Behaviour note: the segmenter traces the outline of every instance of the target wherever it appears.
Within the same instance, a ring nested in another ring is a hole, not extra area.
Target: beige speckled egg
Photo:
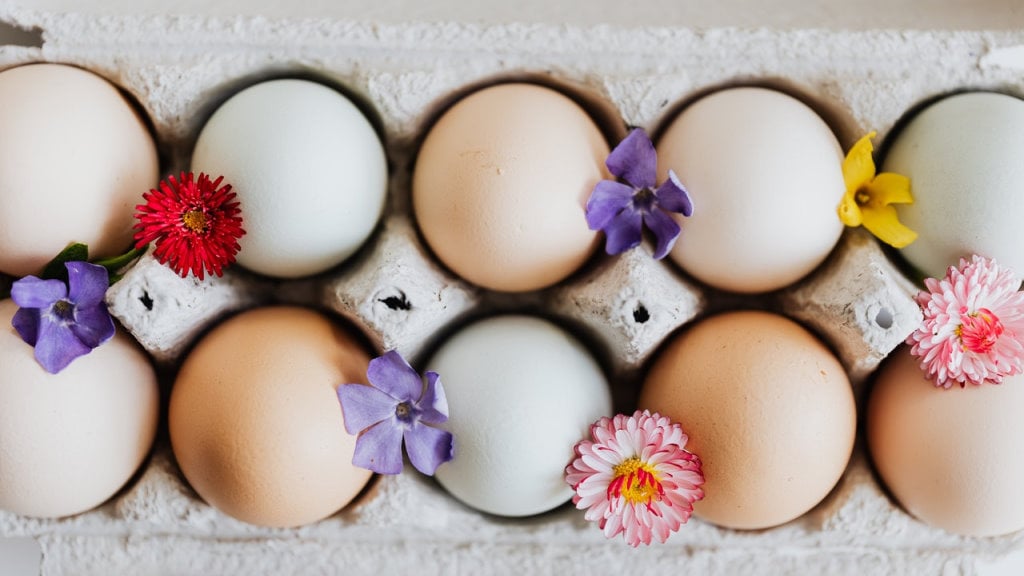
[[[350,502],[363,488],[372,472],[351,465],[356,437],[347,434],[335,388],[342,383],[364,383],[369,356],[351,336],[318,312],[299,308],[275,307],[251,310],[226,321],[201,340],[185,360],[172,389],[169,411],[169,426],[173,451],[188,482],[207,503],[234,517],[253,524],[281,527],[302,525],[326,518]]]
[[[851,456],[856,426],[854,398],[846,375],[837,359],[816,337],[790,319],[766,312],[740,311],[710,317],[677,337],[660,352],[643,386],[638,407],[659,412],[679,423],[690,438],[687,448],[702,458],[706,498],[694,504],[694,514],[705,520],[728,528],[755,529],[775,526],[799,517],[820,502],[837,483]]]
[[[159,395],[156,376],[148,359],[131,338],[118,331],[112,339],[73,362],[57,374],[49,374],[35,361],[33,348],[22,341],[10,324],[17,307],[11,299],[0,301],[0,508],[22,515],[41,517],[62,517],[86,511],[106,501],[128,481],[146,458],[155,436],[159,412]]]
[[[415,216],[426,242],[441,261],[458,275],[485,288],[510,292],[527,291],[547,287],[569,276],[586,261],[596,248],[599,236],[588,228],[585,218],[585,205],[596,183],[609,176],[603,163],[610,150],[598,127],[581,107],[557,91],[533,84],[501,84],[472,93],[452,106],[429,131],[416,160],[412,189]]]
[[[904,508],[922,521],[955,533],[974,536],[993,536],[1024,529],[1024,460],[1020,456],[1024,438],[1024,376],[1007,377],[1001,385],[937,388],[924,375],[908,348],[902,347],[894,352],[880,370],[869,400],[867,416],[867,436],[870,453],[881,479]]]
[[[659,183],[672,168],[690,192],[694,207],[693,215],[685,220],[678,216],[683,232],[669,256],[697,279],[718,288],[741,293],[759,293],[778,289],[798,281],[824,261],[844,230],[836,212],[846,190],[841,169],[844,154],[833,132],[820,116],[799,100],[778,91],[752,87],[720,90],[696,101],[674,119],[657,143]]]
[[[158,183],[158,152],[144,122],[116,87],[97,75],[75,67],[53,64],[38,64],[19,67],[0,72],[0,247],[0,272],[18,276],[36,274],[70,242],[88,243],[92,257],[110,257],[129,249],[132,239],[134,206],[142,200],[142,194]]]

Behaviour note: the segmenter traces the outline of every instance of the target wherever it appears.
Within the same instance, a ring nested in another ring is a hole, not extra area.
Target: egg
[[[322,272],[346,260],[369,238],[382,213],[386,197],[387,163],[384,149],[371,123],[351,101],[335,90],[309,80],[283,79],[259,83],[240,92],[221,105],[202,128],[192,155],[192,171],[223,176],[239,197],[246,233],[241,239],[237,263],[255,272],[279,278],[297,278]]]
[[[574,493],[564,479],[564,469],[572,461],[574,445],[588,435],[590,424],[611,412],[610,390],[599,366],[585,348],[563,329],[545,320],[527,316],[499,316],[479,321],[457,332],[443,344],[426,365],[439,374],[448,400],[450,419],[443,427],[453,433],[455,459],[439,467],[435,475],[439,483],[459,500],[476,509],[501,516],[518,517],[546,512],[568,501]]]
[[[824,499],[841,477],[852,452],[856,426],[856,412],[850,384],[840,363],[816,337],[794,322],[779,315],[757,311],[736,311],[710,317],[678,336],[659,352],[644,382],[639,401],[640,408],[661,413],[680,424],[689,437],[687,449],[698,455],[703,463],[705,498],[694,505],[695,516],[727,528],[757,529],[775,526],[799,517]]]
[[[1024,375],[1008,377],[999,385],[938,388],[926,378],[908,348],[902,347],[894,352],[878,373],[867,407],[867,437],[869,450],[878,474],[893,496],[910,513],[924,522],[954,533],[972,536],[995,536],[1024,529],[1024,459],[1020,459],[1020,448],[1024,441]]]
[[[115,86],[95,74],[70,66],[54,64],[33,64],[0,71],[0,247],[0,272],[20,277],[40,273],[43,267],[71,242],[88,243],[93,257],[107,257],[122,253],[131,246],[134,207],[159,179],[157,149],[142,118]]]
[[[48,374],[34,359],[34,349],[23,341],[11,326],[11,320],[18,308],[11,299],[0,301],[0,478],[0,509],[27,516],[42,517],[62,517],[86,511],[105,502],[126,484],[146,458],[155,437],[159,415],[159,393],[155,373],[148,359],[131,338],[119,330],[112,339],[77,359],[57,374]]]
[[[533,84],[500,84],[473,93],[454,104],[431,128],[420,149],[414,169],[412,194],[415,216],[424,239],[442,263],[466,280],[488,289],[510,292],[530,291],[553,285],[578,269],[594,251],[599,237],[586,226],[585,205],[596,183],[609,177],[603,163],[610,149],[595,123],[579,105],[555,90]]]
[[[697,279],[717,288],[742,293],[758,293],[779,289],[800,280],[824,260],[839,239],[843,227],[836,212],[846,190],[841,169],[844,153],[831,129],[811,108],[791,96],[765,88],[745,87],[718,91],[693,103],[669,124],[657,143],[659,181],[664,181],[671,168],[689,191],[695,208],[692,217],[678,219],[683,231],[671,253],[672,260]]]
[[[172,390],[168,420],[173,451],[186,480],[207,503],[236,518],[257,525],[280,527],[304,525],[332,515],[352,500],[368,482],[372,472],[351,465],[356,438],[346,433],[341,407],[334,390],[344,383],[364,383],[369,357],[352,336],[315,311],[290,307],[273,307],[247,311],[224,322],[201,340],[185,359]]]
[[[1024,276],[1024,228],[1019,225],[1024,216],[1024,164],[1020,161],[1024,150],[1024,100],[996,93],[975,92],[944,98],[920,112],[895,136],[882,166],[883,170],[903,174],[910,179],[914,203],[898,208],[902,222],[920,235],[918,239],[902,250],[902,255],[913,265],[928,276],[939,278],[945,275],[947,268],[974,254],[993,258]]]

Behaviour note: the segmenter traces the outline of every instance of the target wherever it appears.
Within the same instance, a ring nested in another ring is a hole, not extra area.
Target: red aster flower
[[[241,211],[229,184],[221,186],[222,176],[213,181],[202,172],[195,181],[193,174],[182,172],[178,181],[173,175],[160,182],[159,189],[153,189],[143,195],[146,204],[136,205],[136,249],[155,241],[154,255],[159,262],[167,265],[185,278],[190,271],[202,281],[205,270],[220,277],[224,268],[233,263],[240,248],[237,240],[243,235]]]

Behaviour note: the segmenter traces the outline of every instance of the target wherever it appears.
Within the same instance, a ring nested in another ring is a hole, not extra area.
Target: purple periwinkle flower
[[[114,336],[115,326],[104,301],[104,296],[109,284],[108,271],[104,267],[79,261],[65,262],[69,277],[67,286],[62,280],[49,279],[45,280],[34,276],[28,276],[13,283],[11,290],[11,298],[20,307],[12,319],[12,324],[23,340],[34,347],[35,358],[46,371],[53,374],[58,373],[77,357],[85,355]]]
[[[686,189],[672,170],[668,170],[668,179],[657,188],[657,158],[655,149],[645,130],[637,128],[618,144],[605,161],[610,173],[629,184],[613,180],[601,180],[595,187],[586,207],[586,219],[591,230],[604,230],[606,237],[606,250],[608,254],[619,254],[640,245],[644,224],[653,232],[656,241],[655,259],[663,259],[672,248],[680,232],[680,227],[669,213],[673,212],[688,216],[692,214],[692,201]]]
[[[337,388],[337,394],[342,406],[345,429],[352,435],[358,434],[352,464],[382,474],[399,474],[403,467],[402,448],[403,440],[411,463],[418,471],[432,476],[439,465],[453,459],[453,438],[451,433],[426,425],[445,423],[448,418],[448,405],[438,373],[427,371],[425,384],[413,368],[395,351],[390,351],[370,361],[367,374],[371,386],[359,384],[343,384]]]

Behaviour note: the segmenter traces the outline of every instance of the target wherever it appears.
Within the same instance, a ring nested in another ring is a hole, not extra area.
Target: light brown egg
[[[1024,376],[1009,377],[1000,385],[937,388],[926,378],[907,347],[896,350],[880,371],[869,400],[867,416],[867,435],[870,452],[879,475],[892,494],[908,512],[925,522],[955,533],[974,536],[993,536],[1024,529],[1024,460],[1020,456],[1024,440]]]
[[[765,528],[785,523],[807,512],[828,494],[843,473],[852,451],[856,425],[854,398],[845,372],[835,357],[816,337],[789,319],[765,312],[743,311],[712,316],[680,335],[661,351],[644,383],[639,403],[641,409],[656,411],[678,422],[689,436],[688,448],[703,461],[705,499],[694,504],[696,516],[720,526],[743,529]]]
[[[134,206],[142,201],[142,194],[158,183],[158,159],[156,147],[142,119],[115,86],[95,74],[72,66],[36,63],[0,72],[0,247],[0,272],[18,276],[40,273],[42,268],[70,242],[88,243],[92,257],[110,257],[129,249],[132,238]]]
[[[597,246],[598,236],[586,226],[585,205],[596,183],[609,177],[603,163],[610,150],[598,127],[582,108],[567,97],[551,89],[531,84],[503,84],[480,90],[462,99],[446,112],[430,130],[416,160],[412,192],[415,216],[425,239],[439,259],[461,277],[489,289],[512,292],[527,291],[547,287],[567,277],[584,263]]]
[[[364,382],[369,356],[352,337],[318,312],[298,308],[275,307],[248,311],[223,323],[201,340],[185,360],[172,391],[169,410],[170,436],[174,453],[188,482],[205,501],[233,517],[253,524],[282,527],[302,525],[328,517],[350,502],[370,479],[371,472],[351,465],[356,438],[345,431],[342,411],[334,389],[342,383]]]

